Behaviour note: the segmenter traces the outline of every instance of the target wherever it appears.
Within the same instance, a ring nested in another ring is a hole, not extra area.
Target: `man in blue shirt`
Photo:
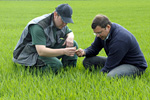
[[[108,73],[107,76],[112,77],[116,76],[117,75],[118,77],[125,76],[132,76],[139,75],[144,72],[147,67],[147,64],[143,54],[135,37],[127,30],[123,27],[118,24],[114,23],[111,23],[107,17],[103,15],[97,15],[94,19],[91,26],[96,36],[94,42],[87,48],[83,50],[81,48],[76,51],[76,53],[79,57],[86,56],[84,60],[83,59],[83,64],[85,68],[89,68],[91,71],[93,65],[95,67],[93,68],[102,67],[101,72],[106,73]],[[95,56],[102,50],[103,47],[108,57]]]

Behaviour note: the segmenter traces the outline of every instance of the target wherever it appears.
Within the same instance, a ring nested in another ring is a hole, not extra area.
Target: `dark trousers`
[[[143,67],[140,68],[133,65],[127,64],[123,64],[118,66],[117,66],[110,71],[109,71],[107,75],[108,77],[112,77],[119,76],[117,77],[126,76],[133,76],[140,75],[145,71],[145,67],[141,68]],[[92,70],[92,66],[96,69],[100,67],[102,68],[105,64],[107,57],[95,56],[94,57],[90,57],[86,58],[83,60],[83,64],[86,69],[89,68],[91,70]]]

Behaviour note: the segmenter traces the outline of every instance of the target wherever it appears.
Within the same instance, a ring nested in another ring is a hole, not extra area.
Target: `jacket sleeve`
[[[86,57],[96,56],[103,47],[103,42],[100,38],[96,37],[95,38],[95,39],[93,43],[92,42],[91,46],[87,47],[89,48],[84,49],[85,53],[86,53]]]

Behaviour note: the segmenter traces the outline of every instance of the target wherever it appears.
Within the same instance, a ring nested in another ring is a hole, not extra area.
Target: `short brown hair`
[[[102,28],[106,28],[106,27],[108,23],[111,27],[112,24],[108,18],[108,17],[104,15],[99,14],[97,15],[96,15],[93,21],[91,27],[93,28],[91,29],[95,29],[98,25],[99,26]]]

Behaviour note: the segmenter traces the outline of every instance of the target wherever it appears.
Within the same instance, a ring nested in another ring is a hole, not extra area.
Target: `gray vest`
[[[22,33],[21,37],[16,46],[13,53],[13,61],[16,63],[18,63],[25,66],[31,66],[35,65],[38,57],[38,54],[36,50],[35,45],[32,45],[32,39],[31,35],[28,30],[29,26],[32,24],[37,24],[41,26],[44,30],[46,38],[46,47],[52,48],[50,47],[53,47],[57,42],[58,44],[62,42],[62,39],[60,38],[66,38],[66,26],[61,29],[62,30],[57,30],[56,33],[56,39],[54,38],[53,33],[53,29],[52,29],[54,25],[53,20],[53,13],[51,14],[46,14],[42,16],[36,18],[30,21],[27,25]]]

